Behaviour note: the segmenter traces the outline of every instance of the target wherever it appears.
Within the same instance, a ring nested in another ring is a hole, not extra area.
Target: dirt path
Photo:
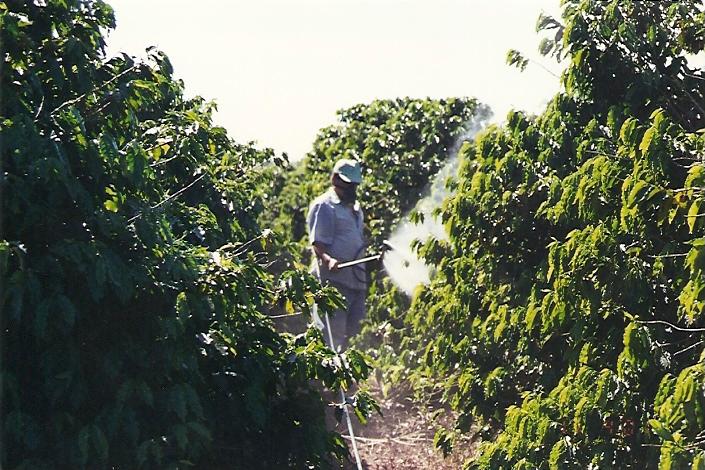
[[[446,458],[433,446],[433,437],[438,425],[452,423],[452,415],[446,411],[438,412],[437,408],[415,404],[408,396],[394,396],[383,400],[378,390],[372,390],[373,395],[377,398],[384,416],[374,415],[366,425],[362,425],[353,420],[359,450],[365,470],[409,470],[413,469],[458,470],[477,448],[477,443],[470,438],[459,444],[451,455]],[[340,432],[347,436],[347,428],[343,427]],[[438,415],[435,419],[431,417],[435,414]],[[354,469],[354,465],[347,467]]]
[[[375,378],[370,378],[368,384],[381,409],[383,416],[373,415],[366,425],[361,425],[353,415],[352,419],[363,466],[367,470],[410,470],[414,469],[453,470],[461,469],[464,462],[472,456],[477,448],[478,442],[471,438],[457,444],[452,454],[446,458],[433,446],[433,439],[436,429],[440,426],[450,426],[454,420],[451,412],[426,404],[416,403],[406,391],[397,390],[392,392],[385,398]],[[300,317],[277,319],[280,330],[285,331],[303,331],[304,325]],[[337,424],[332,411],[328,418],[329,426],[335,426],[336,430],[349,440],[347,427],[344,420]],[[356,465],[352,462],[345,465],[344,470],[356,470]],[[329,399],[337,401],[337,395],[332,393]]]

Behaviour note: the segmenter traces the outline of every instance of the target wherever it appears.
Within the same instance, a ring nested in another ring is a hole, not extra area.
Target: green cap
[[[360,163],[358,161],[350,159],[339,159],[336,163],[333,169],[333,174],[337,174],[340,178],[342,180],[347,183],[353,183],[358,184],[362,182],[362,175]]]

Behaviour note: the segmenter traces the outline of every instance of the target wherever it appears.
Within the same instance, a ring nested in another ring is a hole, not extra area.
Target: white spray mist
[[[417,257],[411,246],[414,240],[425,240],[431,237],[439,239],[446,239],[447,235],[441,222],[431,214],[450,195],[445,183],[449,176],[456,176],[459,164],[458,152],[463,142],[473,140],[476,134],[485,127],[491,115],[488,109],[482,108],[473,119],[465,126],[466,130],[458,139],[450,152],[448,161],[434,177],[425,196],[419,200],[414,210],[424,215],[423,222],[418,224],[411,223],[407,215],[393,231],[389,239],[395,249],[386,253],[384,259],[384,266],[391,279],[401,290],[410,295],[419,284],[428,284],[430,280],[430,269],[424,262]]]

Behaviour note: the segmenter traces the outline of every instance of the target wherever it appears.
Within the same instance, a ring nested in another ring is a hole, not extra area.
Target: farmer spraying
[[[315,271],[321,281],[338,289],[347,302],[345,310],[336,312],[330,320],[330,328],[334,345],[344,350],[349,339],[360,331],[361,323],[365,315],[365,301],[367,286],[367,276],[365,263],[350,263],[351,260],[357,260],[364,254],[366,243],[363,231],[363,213],[356,199],[356,191],[363,178],[358,160],[342,159],[336,162],[331,175],[331,187],[311,203],[307,217],[310,241],[315,257]]]

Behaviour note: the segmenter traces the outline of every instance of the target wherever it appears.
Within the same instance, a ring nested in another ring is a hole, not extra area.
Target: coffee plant
[[[326,429],[321,389],[348,388],[370,372],[362,356],[351,350],[340,361],[325,345],[317,329],[295,336],[278,334],[263,312],[282,303],[307,313],[315,300],[324,311],[338,307],[342,299],[303,271],[292,270],[275,277],[266,270],[279,243],[269,230],[261,230],[256,220],[263,208],[262,189],[271,179],[266,167],[280,161],[271,151],[238,144],[211,121],[214,104],[184,97],[182,83],[173,79],[168,57],[152,48],[144,61],[124,55],[105,57],[104,33],[115,26],[112,9],[99,0],[51,0],[30,2],[12,0],[0,2],[0,42],[3,55],[0,108],[2,232],[0,243],[0,304],[2,323],[1,467],[11,469],[108,468],[326,468],[348,454],[342,437]],[[363,414],[371,405],[363,393],[357,413]]]
[[[502,127],[493,126],[460,150],[463,161],[452,195],[440,211],[450,240],[430,240],[418,246],[421,254],[438,268],[431,285],[417,294],[406,316],[407,333],[397,350],[417,352],[406,359],[418,377],[432,377],[443,385],[446,400],[460,413],[455,428],[439,431],[435,441],[448,452],[454,437],[477,423],[487,439],[468,469],[646,468],[675,469],[705,467],[705,351],[705,92],[705,72],[689,65],[687,56],[702,51],[705,43],[705,5],[695,0],[650,2],[563,0],[561,21],[542,15],[537,29],[552,31],[540,49],[565,61],[561,90],[538,117],[511,111]],[[509,60],[521,66],[513,54]]]

